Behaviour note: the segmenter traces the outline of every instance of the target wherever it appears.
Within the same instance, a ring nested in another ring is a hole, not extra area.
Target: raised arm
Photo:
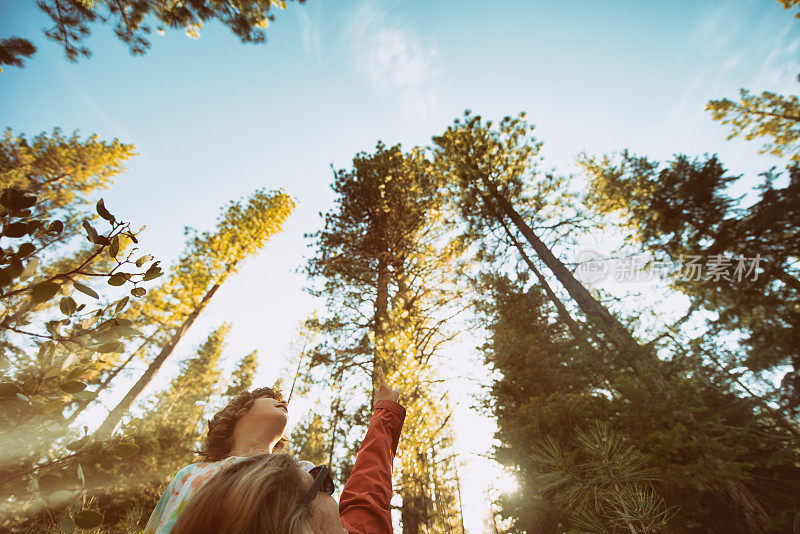
[[[405,415],[405,408],[398,404],[399,392],[388,387],[385,382],[383,372],[379,370],[380,387],[376,393],[376,402],[366,435],[362,443],[350,476],[343,489],[339,503],[339,511],[343,527],[351,534],[390,534],[392,530],[390,501],[392,494],[391,472]]]

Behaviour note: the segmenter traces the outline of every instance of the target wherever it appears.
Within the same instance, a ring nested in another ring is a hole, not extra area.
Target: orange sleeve
[[[395,402],[383,400],[377,403],[351,473],[343,489],[339,503],[339,511],[342,524],[349,534],[392,534],[392,529],[390,501],[392,494],[392,483],[391,476],[392,466],[405,416],[405,408]]]

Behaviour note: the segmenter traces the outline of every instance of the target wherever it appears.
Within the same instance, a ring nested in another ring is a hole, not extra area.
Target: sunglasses
[[[314,482],[301,502],[300,507],[306,506],[308,504],[315,498],[318,492],[323,491],[329,495],[333,495],[335,488],[329,469],[326,465],[319,465],[309,470],[308,473],[315,477]]]

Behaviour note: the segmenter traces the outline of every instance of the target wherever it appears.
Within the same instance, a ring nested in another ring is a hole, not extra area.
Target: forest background
[[[729,192],[754,200],[760,173],[775,165],[781,170],[791,155],[758,154],[761,140],[726,139],[731,129],[713,120],[705,105],[712,99],[737,97],[739,88],[796,95],[800,40],[796,19],[777,2],[677,3],[658,7],[619,2],[598,6],[588,2],[571,9],[536,3],[525,8],[502,2],[489,11],[473,4],[427,6],[414,3],[359,3],[343,9],[322,1],[278,9],[264,45],[243,44],[216,21],[203,26],[196,41],[173,29],[151,37],[153,45],[142,58],[130,55],[108,26],[97,25],[87,42],[93,57],[69,64],[61,47],[40,35],[48,19],[31,4],[4,2],[1,36],[18,35],[34,39],[39,51],[20,69],[5,65],[0,78],[2,124],[30,137],[57,126],[135,145],[137,154],[108,191],[89,192],[93,202],[101,195],[115,216],[147,229],[139,235],[142,247],[168,268],[184,249],[183,226],[214,232],[214,220],[225,201],[249,197],[256,188],[284,189],[298,205],[263,253],[246,261],[240,272],[228,279],[174,349],[139,400],[149,399],[187,369],[179,363],[201,345],[213,352],[221,323],[231,323],[221,369],[230,374],[244,354],[259,351],[255,383],[292,382],[294,358],[304,346],[298,326],[316,310],[325,314],[324,301],[302,292],[310,283],[301,269],[315,252],[312,241],[300,237],[322,227],[317,213],[333,210],[332,169],[349,169],[356,152],[371,152],[377,141],[426,146],[468,108],[494,120],[524,110],[543,142],[544,167],[574,175],[572,189],[579,190],[587,177],[586,167],[575,165],[578,154],[598,155],[623,149],[664,162],[681,152],[694,156],[715,152],[731,174],[745,176]],[[488,413],[469,409],[493,381],[478,348],[488,337],[463,317],[449,326],[462,334],[437,355],[439,378],[446,380],[458,455],[465,525],[474,532],[483,529],[487,487],[502,486],[496,465],[480,456],[490,454],[495,423]],[[621,314],[635,314],[665,296],[647,284],[615,284],[610,279],[598,287],[619,298],[630,289],[643,292],[612,304]],[[104,408],[90,407],[82,417],[94,420],[116,405],[145,368],[145,361],[134,360],[100,399]],[[620,242],[613,229],[605,240],[592,235],[561,251],[564,262],[576,261],[577,252],[589,248],[613,256]],[[318,394],[312,389],[292,401],[293,424],[303,421],[309,413],[328,413],[331,406],[308,402]],[[657,309],[668,313],[660,322],[680,319],[688,302],[674,295]],[[778,383],[785,369],[777,367],[766,377]]]

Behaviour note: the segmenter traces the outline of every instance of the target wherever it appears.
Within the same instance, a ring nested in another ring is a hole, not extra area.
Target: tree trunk
[[[374,393],[377,382],[377,369],[382,366],[386,357],[384,349],[389,302],[389,283],[388,258],[389,252],[386,243],[384,222],[382,218],[376,224],[382,235],[381,239],[382,243],[381,251],[378,255],[378,261],[376,283],[376,296],[372,329],[373,333],[373,366],[371,380],[372,385],[371,396],[371,406],[374,406]]]
[[[723,496],[731,500],[731,510],[739,510],[744,520],[747,530],[751,534],[766,534],[765,525],[769,524],[770,518],[759,501],[753,496],[751,491],[740,482],[733,481],[729,481]]]
[[[645,368],[656,372],[648,379],[654,386],[654,392],[670,393],[663,390],[664,378],[659,368],[656,355],[640,345],[629,332],[603,305],[599,303],[535,234],[512,205],[485,176],[483,181],[501,212],[511,220],[530,244],[539,257],[548,267],[586,315],[595,320],[618,350],[624,355],[633,369],[638,370]],[[737,505],[736,509],[753,534],[761,534],[765,532],[763,528],[763,518],[767,515],[762,506],[750,490],[740,483],[729,482],[725,488],[719,488],[721,494]],[[704,436],[700,434],[694,436],[693,441],[703,442]],[[715,464],[716,459],[706,457],[705,460]],[[643,374],[640,378],[647,380],[647,375]],[[646,357],[643,362],[641,355]]]
[[[95,439],[104,439],[111,435],[122,418],[128,411],[138,396],[150,382],[177,345],[183,336],[203,310],[220,286],[220,283],[215,283],[206,293],[201,301],[187,317],[141,377],[131,388],[125,396],[110,413],[94,434]]]
[[[496,202],[502,213],[510,219],[530,244],[539,257],[552,272],[585,314],[599,323],[617,349],[625,353],[632,348],[641,349],[639,344],[625,327],[601,304],[595,299],[583,285],[579,282],[559,259],[555,257],[549,249],[535,234],[511,204],[496,188],[492,183],[485,179],[485,183],[489,189],[492,199]]]
[[[336,434],[341,414],[340,410],[342,399],[341,393],[344,386],[342,372],[340,371],[334,380],[334,386],[337,382],[339,386],[336,396],[332,412],[333,414],[333,419],[331,423],[331,431],[330,442],[328,448],[328,463],[331,469],[333,468],[333,464],[336,442]]]
[[[511,231],[503,219],[504,218],[500,218],[500,223],[525,262],[538,279],[540,284],[549,298],[556,308],[559,316],[567,325],[575,339],[579,341],[584,338],[577,323],[571,316],[562,302],[554,292],[542,274],[535,265]]]
[[[456,480],[456,485],[457,493],[459,508],[459,515],[461,531],[460,534],[466,534],[463,515],[463,509],[462,496],[460,486],[460,478],[458,474],[458,466],[456,462],[454,469]]]
[[[299,377],[300,377],[303,360],[304,355],[306,351],[301,351],[298,358],[298,363],[296,371],[291,385],[289,394],[287,398],[287,403],[291,401],[296,384]]]
[[[401,515],[402,534],[421,534],[423,531],[422,527],[432,525],[432,519],[431,515],[433,504],[430,494],[430,481],[428,476],[428,459],[425,453],[421,451],[416,451],[417,458],[420,468],[418,473],[412,473],[407,479],[401,491],[402,502]]]

